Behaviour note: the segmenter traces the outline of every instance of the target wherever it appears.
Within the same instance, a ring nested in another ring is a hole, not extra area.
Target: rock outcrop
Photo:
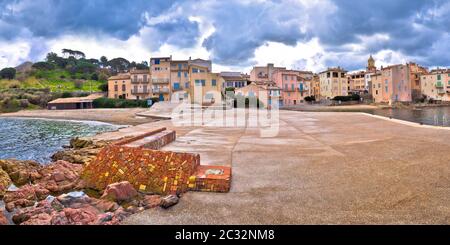
[[[2,209],[0,209],[0,225],[7,225],[9,223],[7,218],[6,218],[4,214],[4,210]]]
[[[104,191],[104,192],[101,198],[104,199],[114,201],[120,203],[124,202],[128,202],[137,197],[138,193],[131,184],[127,181],[122,181],[124,182],[115,183],[108,185]]]
[[[12,182],[8,174],[1,168],[0,169],[0,198],[2,198],[6,192],[8,188],[11,184]]]
[[[62,160],[73,163],[78,164],[85,164],[91,162],[97,155],[102,148],[108,144],[108,142],[102,141],[98,141],[94,142],[89,139],[80,138],[76,138],[71,140],[69,148],[57,152],[50,157],[54,161]]]
[[[80,175],[82,170],[82,166],[77,164],[73,164],[65,161],[60,160],[44,167],[39,172],[42,178],[34,182],[41,185],[52,193],[55,194],[70,191],[77,189],[82,189],[83,185],[80,179]]]
[[[39,163],[32,161],[24,161],[12,159],[5,160],[0,160],[0,168],[4,170],[9,176],[12,181],[15,185],[20,186],[30,183],[42,177],[38,171],[43,167]]]

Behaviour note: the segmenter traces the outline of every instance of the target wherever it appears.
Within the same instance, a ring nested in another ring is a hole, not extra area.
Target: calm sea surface
[[[427,107],[429,108],[415,109],[417,110],[409,109],[385,109],[367,110],[362,112],[372,113],[371,114],[394,118],[412,122],[421,123],[426,125],[443,126],[450,127],[450,107]]]
[[[14,158],[22,160],[34,160],[42,163],[46,163],[50,162],[50,156],[57,151],[62,149],[62,145],[68,145],[71,138],[76,137],[91,136],[101,132],[116,130],[118,126],[103,123],[93,122],[66,121],[58,120],[26,119],[12,118],[0,118],[0,159]]]

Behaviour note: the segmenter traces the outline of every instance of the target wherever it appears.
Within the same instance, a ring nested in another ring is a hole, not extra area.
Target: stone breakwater
[[[176,139],[175,131],[159,128],[134,137],[124,138],[114,142],[98,141],[76,138],[72,140],[65,150],[55,153],[51,158],[55,161],[44,166],[32,161],[0,160],[0,196],[5,204],[5,210],[1,210],[0,221],[4,223],[11,223],[27,225],[44,224],[48,225],[95,224],[119,224],[124,218],[147,209],[159,207],[168,208],[178,203],[179,197],[188,191],[229,192],[231,182],[231,167],[200,165],[200,154],[181,153],[158,150]],[[3,213],[9,212],[7,216],[12,218],[10,222]]]
[[[33,161],[23,161],[11,159],[5,160],[0,160],[0,198],[5,204],[5,210],[0,209],[0,224],[43,225],[79,225],[98,224],[102,225],[117,224],[130,215],[151,208],[161,207],[167,208],[177,203],[179,197],[175,195],[160,196],[149,192],[145,193],[139,192],[127,181],[112,183],[99,190],[93,190],[87,187],[84,180],[80,177],[85,164],[89,164],[96,156],[99,151],[110,142],[95,142],[89,139],[72,139],[68,148],[55,154],[51,157],[55,161],[45,166]],[[13,217],[9,221],[8,217]]]

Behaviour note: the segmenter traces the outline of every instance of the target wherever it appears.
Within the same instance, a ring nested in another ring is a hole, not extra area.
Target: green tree
[[[8,67],[10,68],[5,68],[0,71],[0,77],[4,79],[8,79],[10,80],[15,78],[16,73],[16,69],[14,68]]]
[[[52,70],[56,67],[51,63],[47,62],[36,62],[38,63],[34,63],[32,67],[39,70]]]
[[[100,63],[102,67],[107,67],[108,65],[108,60],[106,56],[102,56],[100,59]]]

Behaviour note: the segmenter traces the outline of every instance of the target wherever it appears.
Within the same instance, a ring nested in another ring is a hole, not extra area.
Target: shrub
[[[71,92],[63,92],[61,95],[62,98],[68,98],[73,97],[73,96]]]
[[[5,68],[1,70],[0,71],[0,78],[8,79],[10,80],[15,78],[16,74],[16,70],[17,69],[9,67],[11,68]]]
[[[359,101],[360,99],[360,95],[356,94],[351,94],[353,95],[345,96],[337,96],[332,99],[332,100],[337,101],[347,102],[348,101]]]
[[[99,80],[99,76],[95,73],[94,72],[91,76],[91,80],[99,81],[97,80]]]
[[[106,83],[102,83],[104,84],[100,84],[98,87],[98,89],[99,89],[104,92],[108,92],[108,84]]]
[[[146,100],[128,100],[122,99],[102,98],[98,98],[93,101],[93,104],[95,108],[125,108],[144,107],[144,108],[148,107],[147,102]]]
[[[34,64],[33,63],[32,67],[39,70],[52,70],[56,67],[51,63],[45,62],[38,62]]]

